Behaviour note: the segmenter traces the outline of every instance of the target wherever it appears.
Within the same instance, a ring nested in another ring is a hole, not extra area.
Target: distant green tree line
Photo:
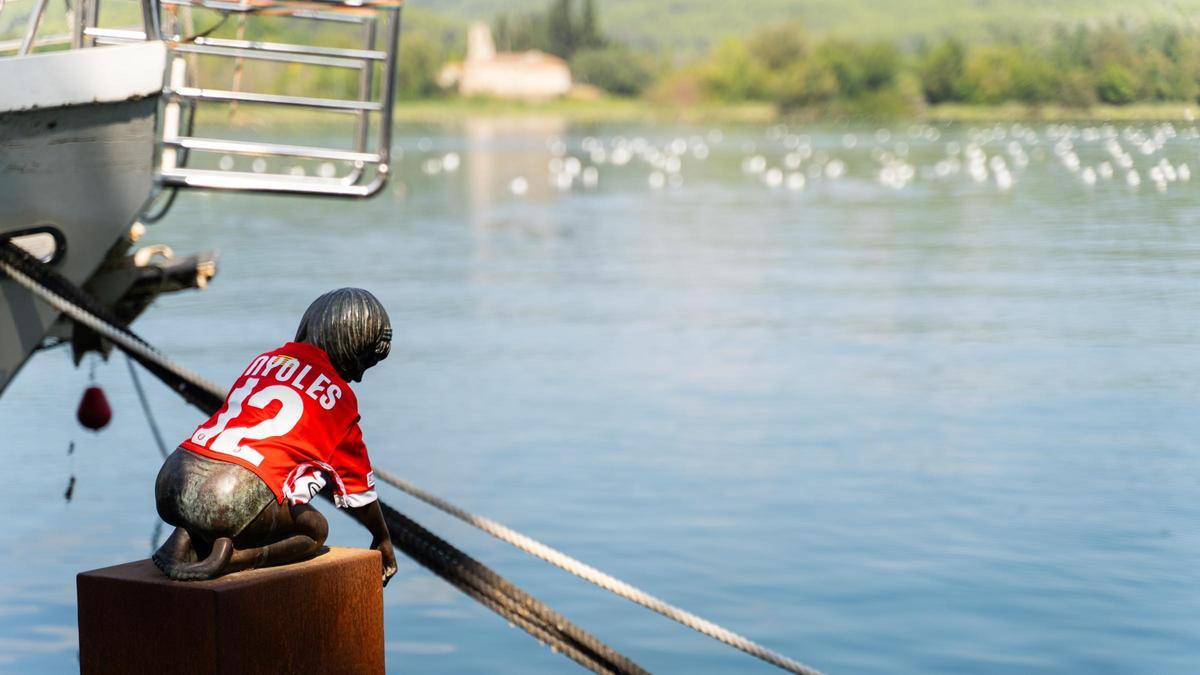
[[[834,36],[811,40],[800,26],[793,23],[769,26],[743,38],[729,39],[717,45],[703,61],[697,74],[706,94],[720,101],[771,100],[785,109],[824,107],[885,111],[939,103],[998,104],[1009,102],[1086,107],[1095,103],[1118,105],[1140,102],[1195,102],[1200,91],[1200,33],[1173,25],[1152,25],[1136,28],[1114,25],[1059,27],[1037,35],[1005,35],[987,43],[968,44],[951,36],[926,42],[908,54],[886,41],[860,41]]]
[[[1039,40],[1015,38],[996,44],[970,48],[949,37],[925,48],[918,54],[917,67],[925,98],[930,103],[959,102],[992,104],[1012,100],[1030,103],[1056,103],[1072,106],[1086,106],[1096,102],[1118,105],[1144,101],[1195,101],[1200,90],[1200,34],[1175,26],[1155,25],[1136,30],[1111,25],[1096,27],[1057,28]]]
[[[856,41],[834,36],[812,42],[797,23],[782,23],[763,28],[744,38],[729,38],[718,44],[696,69],[702,90],[711,98],[725,102],[772,101],[787,109],[810,107],[891,111],[905,107],[911,98],[912,86],[905,86],[905,58],[895,45],[882,41]]]
[[[715,44],[700,61],[666,67],[663,56],[622,44],[603,34],[592,0],[552,0],[543,12],[499,15],[493,27],[501,49],[539,49],[568,58],[576,78],[620,95],[639,95],[657,81],[692,79],[704,98],[720,102],[764,101],[778,104],[783,110],[811,109],[888,114],[932,104],[955,103],[992,105],[1009,102],[1086,107],[1096,103],[1120,105],[1138,102],[1194,102],[1200,94],[1200,32],[1176,25],[1080,24],[1020,33],[1010,32],[970,44],[952,36],[923,41],[905,50],[886,40],[859,40],[836,35],[813,37],[797,22],[774,23],[741,37],[728,38]]]

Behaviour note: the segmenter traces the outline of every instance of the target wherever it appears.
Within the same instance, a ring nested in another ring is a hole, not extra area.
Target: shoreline
[[[1007,104],[991,106],[954,104],[944,104],[930,107],[913,118],[928,122],[1097,122],[1194,122],[1200,107],[1185,102],[1133,104],[1123,106],[1097,105],[1085,109],[1064,107],[1056,105],[1034,106],[1022,104]]]
[[[544,102],[503,101],[480,99],[433,99],[397,102],[396,121],[433,121],[480,116],[519,116],[558,115],[577,121],[761,122],[769,123],[799,119],[817,123],[846,124],[865,122],[1051,122],[1055,121],[1100,122],[1193,121],[1200,106],[1182,102],[1133,104],[1121,106],[1097,105],[1084,109],[1050,105],[1033,106],[1017,103],[994,105],[940,104],[902,115],[878,117],[825,117],[801,111],[796,114],[781,113],[773,104],[760,102],[703,104],[692,107],[661,104],[642,99],[605,98],[594,100],[563,99]]]
[[[688,106],[667,105],[641,99],[606,98],[593,100],[562,99],[540,102],[450,98],[397,101],[394,117],[396,123],[448,123],[473,118],[519,118],[553,117],[575,122],[736,123],[772,123],[802,120],[806,123],[835,125],[916,123],[1061,122],[1101,123],[1160,122],[1193,122],[1200,107],[1185,103],[1134,104],[1123,106],[1096,105],[1086,109],[1066,108],[1054,105],[1032,106],[1023,104],[981,105],[945,104],[930,106],[910,114],[882,117],[840,117],[815,115],[811,113],[782,114],[773,104],[758,102]],[[273,111],[270,118],[244,105],[233,119],[233,126],[312,125],[324,116],[332,124],[337,122],[326,114],[307,111]],[[230,123],[226,109],[206,109],[199,113],[200,122]]]

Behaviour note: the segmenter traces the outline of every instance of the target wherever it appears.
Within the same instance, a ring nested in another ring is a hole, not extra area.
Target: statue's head
[[[342,288],[320,295],[305,311],[296,333],[295,341],[317,346],[326,352],[336,370],[347,381],[360,382],[365,371],[387,357],[390,351],[392,332],[388,314],[378,299],[368,291],[358,288]]]

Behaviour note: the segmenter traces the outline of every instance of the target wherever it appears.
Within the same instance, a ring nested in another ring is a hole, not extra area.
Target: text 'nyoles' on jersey
[[[252,377],[264,377],[272,376],[279,382],[289,383],[298,390],[302,391],[311,399],[318,402],[323,409],[331,410],[344,393],[338,384],[332,384],[330,378],[319,372],[312,378],[306,380],[313,369],[311,365],[304,364],[297,358],[285,355],[277,355],[273,357],[266,355],[260,355],[247,368],[242,375]]]

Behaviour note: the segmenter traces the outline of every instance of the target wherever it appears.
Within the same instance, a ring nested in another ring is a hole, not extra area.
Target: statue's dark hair
[[[317,346],[326,352],[333,366],[343,378],[349,381],[360,381],[365,371],[388,356],[392,333],[388,314],[378,299],[368,291],[358,288],[340,288],[326,293],[315,299],[305,312],[297,329],[295,340]]]

